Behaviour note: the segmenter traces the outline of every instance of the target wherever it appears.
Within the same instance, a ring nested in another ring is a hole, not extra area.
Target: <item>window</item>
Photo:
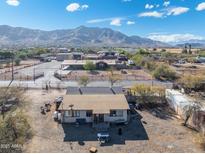
[[[113,117],[117,116],[116,115],[116,110],[111,110],[110,112],[110,116]]]
[[[71,117],[72,115],[70,109],[69,111],[65,111],[64,114],[66,117]]]
[[[91,117],[92,115],[92,111],[90,110],[88,111],[86,111],[86,117]]]
[[[116,114],[118,117],[122,117],[123,115],[123,110],[118,110],[116,113]]]
[[[122,117],[123,115],[123,110],[111,110],[110,112],[110,116],[113,117]]]
[[[67,110],[69,111],[65,111],[64,116],[69,117],[80,117],[80,111],[75,111]]]
[[[73,111],[73,117],[80,117],[80,111]]]

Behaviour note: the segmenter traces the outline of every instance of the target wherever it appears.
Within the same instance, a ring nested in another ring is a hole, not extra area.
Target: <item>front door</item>
[[[100,123],[104,122],[104,116],[105,115],[101,114],[99,116],[99,121]]]
[[[100,123],[104,122],[104,115],[102,114],[95,114],[94,117],[94,123]]]

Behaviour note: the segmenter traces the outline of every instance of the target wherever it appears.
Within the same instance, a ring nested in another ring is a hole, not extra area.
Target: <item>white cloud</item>
[[[113,19],[110,23],[110,25],[117,26],[121,26],[121,19],[120,18],[117,18]]]
[[[187,33],[185,34],[158,34],[156,33],[154,34],[155,33],[151,34],[147,37],[150,39],[163,42],[170,43],[175,43],[185,41],[196,40],[194,39],[200,40],[204,40],[204,38],[200,36],[195,35]]]
[[[9,5],[14,6],[18,6],[20,4],[19,0],[8,0],[5,2]]]
[[[127,21],[127,25],[134,25],[136,23],[133,21]]]
[[[145,9],[150,9],[154,8],[154,5],[146,4],[145,7]]]
[[[109,21],[111,25],[111,22],[114,22],[112,21],[117,22],[115,21],[117,18],[118,23],[120,19],[120,24],[121,22],[121,21],[127,19],[123,17],[112,17],[110,18],[103,18],[88,20],[87,23],[91,24],[105,22]]]
[[[89,8],[90,7],[86,4],[85,4],[81,6],[82,10],[83,8],[84,10]]]
[[[121,0],[124,2],[131,2],[133,0]]]
[[[149,17],[162,18],[163,17],[163,13],[155,11],[151,11],[153,12],[144,12],[139,14],[138,16],[141,17]]]
[[[86,4],[83,4],[82,6],[78,3],[73,3],[69,4],[66,8],[66,10],[69,12],[73,12],[81,10],[85,10],[89,8],[90,7]]]
[[[167,14],[168,15],[172,15],[176,16],[187,12],[189,11],[189,8],[183,7],[173,7],[175,8],[170,8],[166,11],[168,11]]]
[[[100,19],[95,19],[89,20],[86,22],[91,24],[92,23],[99,23],[109,21],[113,19],[114,18],[102,18]]]
[[[199,4],[198,5],[196,8],[197,11],[200,11],[205,10],[205,2],[203,2]]]
[[[163,4],[163,6],[168,7],[170,5],[170,1],[165,1]]]
[[[80,5],[77,3],[73,3],[69,4],[66,8],[66,10],[70,12],[74,12],[80,9]]]

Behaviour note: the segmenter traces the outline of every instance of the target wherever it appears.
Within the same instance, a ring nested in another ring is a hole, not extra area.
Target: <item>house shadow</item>
[[[111,146],[117,144],[125,144],[126,141],[148,140],[149,140],[147,133],[141,121],[142,117],[137,113],[135,118],[131,118],[129,124],[125,125],[121,125],[111,124],[109,130],[108,130],[110,137],[110,141],[109,143],[101,144],[101,146]],[[77,126],[74,124],[62,124],[62,127],[64,131],[65,136],[64,138],[64,142],[78,142],[79,145],[84,146],[86,141],[97,141],[97,133],[99,133],[98,131],[93,128],[91,124],[85,124]],[[120,129],[122,130],[122,134],[120,135],[118,134],[119,130]]]
[[[165,103],[161,103],[157,104],[158,103],[154,104],[146,104],[146,107],[143,109],[145,110],[154,116],[161,119],[166,120],[172,120],[175,115],[174,111],[170,109],[168,105]]]

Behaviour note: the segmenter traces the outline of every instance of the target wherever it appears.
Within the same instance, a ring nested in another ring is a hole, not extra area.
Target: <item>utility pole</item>
[[[33,74],[33,79],[35,84],[35,63],[34,65]]]
[[[12,56],[12,82],[14,79],[14,56]]]

